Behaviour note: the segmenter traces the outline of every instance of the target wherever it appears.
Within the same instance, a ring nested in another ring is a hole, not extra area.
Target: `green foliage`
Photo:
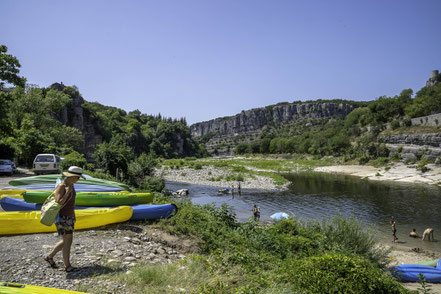
[[[83,154],[81,154],[76,151],[75,151],[63,156],[64,158],[60,163],[60,169],[62,170],[66,170],[71,166],[78,166],[83,168],[84,169],[90,169],[90,168]]]
[[[128,164],[133,158],[133,153],[122,136],[118,135],[113,137],[109,143],[105,142],[97,146],[94,154],[94,158],[97,165],[97,167],[109,172],[112,175],[116,175],[117,169],[124,174],[126,174],[128,169]]]
[[[354,218],[336,217],[328,221],[304,223],[296,219],[289,218],[273,224],[261,225],[253,221],[238,223],[230,207],[225,204],[217,208],[212,205],[201,206],[185,202],[179,204],[179,212],[172,218],[159,221],[158,225],[172,233],[192,236],[200,240],[201,250],[207,257],[196,256],[201,263],[193,270],[204,272],[201,268],[205,268],[205,274],[196,275],[203,278],[203,282],[195,277],[195,284],[199,284],[198,291],[221,289],[223,293],[236,293],[244,291],[248,293],[271,293],[276,282],[277,289],[292,293],[407,293],[400,285],[380,269],[385,251],[377,248],[373,232],[364,229],[360,222]],[[166,275],[146,274],[142,278],[130,276],[134,283],[149,284],[149,291],[155,292],[155,284],[160,285],[169,284],[176,287],[187,285],[188,281],[176,283],[180,279],[177,277],[170,282],[167,276],[176,276],[174,271]],[[183,262],[193,262],[191,257]],[[215,277],[217,282],[213,283]]]
[[[24,87],[26,79],[18,76],[19,70],[21,66],[17,58],[11,54],[7,54],[7,50],[8,48],[4,45],[0,45],[0,90],[4,87],[5,82],[18,86]]]
[[[423,116],[441,112],[441,82],[432,87],[423,87],[416,95],[415,99],[406,108],[406,114],[410,117],[414,118],[415,117]]]
[[[292,290],[300,290],[304,293],[370,293],[374,294],[379,293],[404,293],[405,291],[399,283],[386,276],[380,269],[376,268],[368,261],[360,257],[341,254],[324,254],[326,255],[306,258],[299,260],[287,261],[286,266],[280,272],[280,282],[292,284]]]

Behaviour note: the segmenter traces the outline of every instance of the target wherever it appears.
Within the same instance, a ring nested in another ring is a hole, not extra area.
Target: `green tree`
[[[19,70],[21,66],[17,58],[11,54],[7,54],[8,47],[4,45],[0,45],[0,89],[4,88],[5,82],[18,86],[24,87],[25,85],[26,79],[22,77],[18,76]]]
[[[110,142],[104,142],[98,145],[93,156],[95,160],[97,167],[102,169],[108,172],[112,175],[116,175],[116,170],[118,169],[125,175],[127,174],[128,166],[129,162],[133,159],[134,154],[121,135],[117,135],[112,138]]]

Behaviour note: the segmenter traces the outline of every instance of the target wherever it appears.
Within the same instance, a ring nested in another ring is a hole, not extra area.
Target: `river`
[[[291,181],[288,191],[280,192],[242,189],[241,195],[222,194],[217,191],[223,187],[212,187],[172,182],[168,182],[166,186],[169,190],[189,189],[191,201],[196,204],[212,204],[219,205],[225,203],[233,207],[239,221],[247,221],[252,215],[252,205],[257,204],[261,209],[261,221],[271,221],[270,215],[276,212],[282,211],[304,220],[319,220],[337,215],[354,216],[361,220],[364,226],[372,228],[378,232],[380,241],[385,243],[392,244],[392,234],[389,222],[392,216],[396,218],[398,244],[414,248],[419,248],[441,252],[441,188],[423,184],[412,184],[387,181],[370,181],[351,176],[322,173],[299,173],[285,176]],[[434,228],[435,242],[424,241],[407,237],[414,227],[419,235],[428,227]]]

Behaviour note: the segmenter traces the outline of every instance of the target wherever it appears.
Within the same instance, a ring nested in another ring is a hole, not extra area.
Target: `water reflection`
[[[389,221],[392,215],[397,219],[397,236],[402,244],[415,247],[423,247],[434,250],[441,251],[440,242],[429,243],[409,238],[408,234],[414,227],[420,235],[428,226],[435,229],[435,240],[441,240],[441,226],[440,222],[441,202],[441,189],[435,186],[390,182],[379,182],[360,179],[356,177],[323,173],[300,173],[285,176],[292,182],[287,192],[265,192],[241,188],[241,195],[221,194],[217,192],[221,187],[212,187],[174,183],[168,183],[167,188],[173,190],[184,188],[189,189],[192,202],[199,204],[209,204],[214,203],[218,205],[226,203],[234,207],[239,221],[247,221],[252,215],[252,205],[257,204],[261,209],[261,220],[270,220],[269,216],[276,212],[283,211],[306,220],[328,218],[338,214],[347,216],[354,215],[361,220],[367,226],[374,226],[384,241],[393,240]]]

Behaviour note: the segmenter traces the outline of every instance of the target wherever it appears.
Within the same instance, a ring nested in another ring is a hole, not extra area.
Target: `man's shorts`
[[[73,234],[75,221],[75,217],[65,216],[61,216],[59,215],[55,223],[57,230],[58,234],[61,235],[69,234]]]

